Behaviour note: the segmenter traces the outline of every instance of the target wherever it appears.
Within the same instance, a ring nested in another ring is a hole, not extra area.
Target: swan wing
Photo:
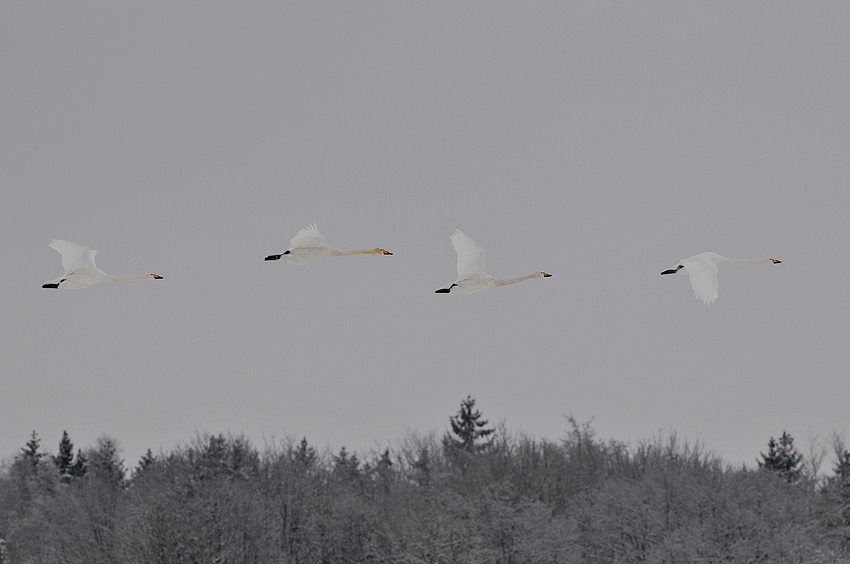
[[[65,270],[66,275],[76,271],[85,270],[96,270],[94,258],[98,251],[93,251],[87,247],[68,241],[53,239],[49,245],[52,248],[56,250],[61,254],[63,266]]]
[[[717,299],[718,293],[718,266],[709,258],[704,257],[702,258],[692,257],[692,258],[681,261],[688,273],[691,285],[696,297],[705,304],[710,304]]]
[[[315,223],[299,231],[296,236],[291,239],[290,244],[290,249],[299,248],[319,247],[323,245],[322,241],[325,239],[319,232]]]
[[[457,253],[457,267],[459,280],[470,279],[483,278],[487,276],[484,260],[485,252],[476,242],[459,230],[457,230],[451,237],[452,243]]]

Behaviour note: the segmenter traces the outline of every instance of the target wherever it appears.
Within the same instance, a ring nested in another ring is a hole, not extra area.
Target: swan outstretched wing
[[[462,232],[458,230],[451,236],[452,243],[457,253],[457,267],[459,280],[481,278],[486,277],[487,275],[484,262],[485,252],[476,242]]]
[[[322,246],[322,242],[325,238],[320,234],[315,223],[299,231],[296,236],[291,239],[290,244],[290,248],[300,248],[317,247]]]
[[[96,270],[95,261],[95,256],[98,251],[93,251],[87,247],[68,241],[53,239],[49,245],[61,254],[63,266],[65,270],[66,275],[76,271],[85,270]]]
[[[718,293],[718,267],[714,262],[706,258],[699,259],[695,258],[687,259],[682,262],[688,273],[692,288],[697,298],[705,304],[710,304],[717,299]]]

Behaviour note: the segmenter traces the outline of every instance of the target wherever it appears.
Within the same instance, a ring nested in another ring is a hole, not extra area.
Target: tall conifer
[[[793,437],[785,431],[777,442],[772,436],[768,443],[768,454],[760,453],[763,460],[757,462],[760,468],[773,471],[777,473],[789,482],[797,481],[800,478],[802,470],[799,466],[803,457],[796,449],[793,444]]]
[[[73,463],[73,444],[67,432],[63,430],[63,434],[59,444],[58,454],[52,458],[61,476],[66,476]]]
[[[477,444],[482,439],[487,439],[495,430],[483,428],[488,424],[488,420],[482,420],[482,413],[474,408],[476,400],[469,396],[461,403],[461,407],[457,415],[449,418],[452,431],[456,438],[446,434],[443,440],[444,447],[451,450],[460,450],[473,453],[485,448],[487,444]]]

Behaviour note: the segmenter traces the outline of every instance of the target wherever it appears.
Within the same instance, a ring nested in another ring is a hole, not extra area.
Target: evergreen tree
[[[841,455],[834,468],[834,472],[842,484],[846,483],[850,484],[850,451],[845,450],[839,454]]]
[[[40,440],[35,430],[33,430],[30,439],[26,444],[25,448],[22,448],[22,455],[23,459],[28,461],[35,468],[44,454],[39,452],[40,444]]]
[[[778,442],[771,437],[768,443],[768,454],[761,453],[762,461],[757,461],[759,467],[768,470],[773,471],[777,473],[790,483],[798,480],[801,475],[802,469],[799,465],[803,458],[793,445],[793,437],[784,431]]]
[[[389,448],[386,448],[382,454],[376,466],[378,472],[382,474],[386,472],[390,472],[392,467],[392,463],[390,457]]]
[[[68,468],[68,475],[72,477],[79,478],[85,476],[88,465],[88,459],[81,449],[78,449],[74,464]]]
[[[429,486],[431,482],[432,464],[430,452],[427,446],[421,446],[419,450],[417,458],[413,461],[412,466],[415,472],[416,480],[421,486]]]
[[[92,475],[106,483],[110,483],[122,487],[124,486],[125,474],[124,462],[119,457],[119,447],[117,441],[109,437],[103,437],[98,438],[96,447],[89,450],[89,466],[86,468],[92,470]]]
[[[356,454],[349,455],[344,445],[340,450],[338,455],[334,456],[334,467],[333,471],[335,476],[342,481],[350,481],[359,477],[360,473],[360,462]]]
[[[67,476],[72,465],[73,459],[73,444],[68,435],[67,431],[63,431],[62,439],[60,440],[58,453],[57,456],[51,457],[60,474],[63,478]]]
[[[380,486],[384,494],[390,494],[391,483],[393,482],[393,465],[390,456],[389,448],[386,448],[375,465],[374,472],[377,475]]]
[[[835,476],[833,480],[834,488],[840,501],[840,512],[845,525],[850,525],[850,453],[845,449],[837,449],[838,460],[834,468]]]
[[[484,449],[489,443],[477,444],[479,440],[488,438],[495,430],[483,428],[488,424],[488,420],[481,420],[482,415],[480,411],[474,409],[475,401],[470,395],[461,402],[461,407],[457,415],[449,418],[452,431],[456,438],[446,434],[443,440],[444,448],[449,451],[463,451],[471,454]]]
[[[315,449],[309,446],[305,436],[300,443],[294,454],[295,461],[305,469],[310,468],[315,463],[317,456]]]
[[[138,464],[134,472],[135,475],[139,475],[143,473],[150,468],[156,463],[156,459],[149,447],[144,454],[140,459]]]

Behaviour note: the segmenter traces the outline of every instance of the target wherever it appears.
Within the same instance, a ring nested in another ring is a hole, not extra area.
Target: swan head
[[[386,255],[393,255],[393,253],[381,248],[377,248],[372,251],[374,254],[381,255],[379,254]]]
[[[778,264],[782,262],[781,261],[776,259],[772,259],[771,257],[770,261],[774,264]]]

